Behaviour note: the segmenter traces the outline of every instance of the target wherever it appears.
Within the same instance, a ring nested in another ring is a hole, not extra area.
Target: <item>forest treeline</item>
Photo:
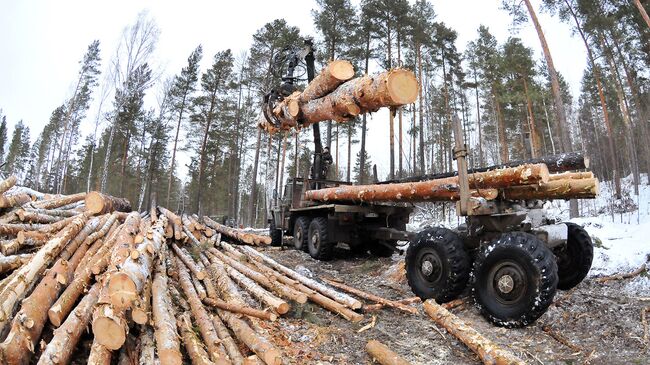
[[[319,67],[334,59],[349,59],[359,74],[400,66],[413,70],[421,83],[420,98],[389,117],[389,126],[371,124],[371,128],[390,128],[390,173],[382,179],[453,170],[451,115],[460,116],[471,148],[470,165],[479,166],[569,151],[582,151],[591,159],[593,172],[601,179],[612,182],[617,198],[633,192],[621,191],[620,178],[632,174],[635,188],[641,183],[641,173],[650,172],[650,72],[650,21],[640,0],[543,0],[537,9],[527,0],[503,0],[499,7],[511,15],[515,28],[531,20],[538,33],[545,57],[541,58],[513,32],[510,38],[500,43],[485,25],[478,28],[476,38],[459,51],[456,31],[445,24],[428,0],[364,0],[356,7],[348,0],[318,0],[312,15],[318,34],[305,34],[279,18],[264,25],[253,35],[250,50],[238,54],[229,49],[206,55],[200,44],[187,58],[187,64],[172,77],[163,76],[151,65],[160,33],[154,19],[143,13],[126,29],[114,54],[103,58],[99,41],[92,42],[81,59],[72,94],[55,109],[35,141],[30,141],[29,127],[21,120],[11,132],[0,110],[0,154],[3,174],[16,174],[22,184],[44,192],[61,193],[96,190],[128,198],[136,209],[146,209],[154,196],[158,203],[176,210],[230,218],[240,224],[264,226],[267,202],[277,184],[296,174],[307,175],[311,158],[310,130],[296,135],[269,135],[256,129],[262,96],[280,81],[281,72],[275,62],[287,47],[301,48],[304,37],[315,37]],[[371,159],[366,150],[366,115],[346,124],[327,123],[321,132],[334,157],[333,178],[363,183],[371,181]],[[579,95],[572,95],[563,77],[557,73],[542,31],[548,24],[540,24],[536,14],[541,11],[552,13],[555,19],[569,24],[589,55]],[[178,176],[180,151],[190,155],[189,176]],[[89,120],[95,129],[85,136],[79,131],[82,120]],[[210,67],[201,70],[202,58],[210,58]],[[98,113],[89,114],[92,101],[99,105]]]

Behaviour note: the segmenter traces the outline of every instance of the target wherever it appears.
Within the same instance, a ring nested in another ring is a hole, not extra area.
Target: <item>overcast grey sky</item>
[[[11,132],[15,123],[21,119],[31,128],[32,138],[36,138],[53,110],[70,96],[80,60],[91,40],[100,39],[103,65],[107,64],[124,27],[134,22],[139,12],[146,10],[154,17],[161,31],[154,63],[165,75],[172,75],[180,71],[191,51],[200,43],[204,49],[204,68],[208,66],[214,53],[230,47],[235,55],[250,47],[253,33],[267,22],[283,17],[291,25],[299,27],[303,35],[316,35],[310,10],[316,7],[316,0],[284,1],[241,0],[235,1],[202,1],[198,0],[168,1],[121,0],[105,1],[72,0],[66,1],[30,0],[9,0],[4,2],[0,16],[0,107],[7,118]],[[463,51],[467,42],[475,38],[480,24],[486,25],[501,43],[509,37],[511,21],[507,13],[499,8],[500,0],[432,0],[439,20],[458,32],[458,48]],[[586,56],[581,42],[572,35],[569,27],[546,14],[539,14],[557,67],[570,84],[574,95],[578,94]],[[378,165],[380,177],[388,172],[387,135],[387,123],[381,115],[370,121],[368,149],[374,163]],[[525,44],[533,48],[541,60],[541,50],[537,36],[532,26],[528,23],[518,31]],[[86,133],[91,133],[96,111],[96,104],[89,112],[82,128]],[[358,150],[358,144],[353,150],[354,155]],[[342,150],[341,159],[346,158]],[[532,0],[538,5],[540,0]]]

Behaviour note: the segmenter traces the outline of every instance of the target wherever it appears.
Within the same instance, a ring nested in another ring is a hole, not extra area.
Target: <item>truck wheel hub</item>
[[[527,289],[528,284],[527,284],[525,272],[519,263],[509,260],[498,263],[491,271],[489,275],[493,293],[494,293],[499,301],[507,305],[515,303],[523,297]]]
[[[503,293],[509,293],[513,290],[514,286],[514,281],[510,275],[504,275],[499,279],[498,284],[498,289]]]
[[[422,256],[420,267],[421,274],[425,277],[427,281],[431,282],[435,282],[439,280],[441,276],[442,272],[442,265],[438,256],[432,253],[428,253]]]

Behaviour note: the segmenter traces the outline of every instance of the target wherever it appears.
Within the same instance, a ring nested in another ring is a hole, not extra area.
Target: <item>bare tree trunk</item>
[[[539,142],[539,138],[534,118],[532,103],[529,93],[526,78],[522,77],[527,104],[528,118],[530,133],[531,156],[534,158],[540,157],[541,153]]]
[[[253,227],[255,223],[255,215],[254,213],[257,209],[256,205],[257,193],[257,177],[260,151],[261,147],[261,129],[258,129],[256,147],[251,180],[251,190],[249,199],[248,204],[248,224]]]
[[[100,192],[104,193],[106,190],[107,181],[108,177],[108,171],[110,162],[112,146],[113,141],[116,127],[115,121],[111,127],[111,128],[109,137],[106,148],[105,160],[104,161],[102,176],[100,188]]]
[[[499,146],[501,163],[509,163],[509,148],[507,138],[505,131],[505,125],[502,114],[501,109],[500,103],[497,99],[497,97],[493,90],[492,94],[494,102],[497,121],[498,133]]]
[[[568,127],[566,119],[566,114],[560,88],[558,77],[550,51],[548,44],[534,9],[530,0],[524,0],[529,13],[538,35],[542,47],[551,81],[551,88],[554,100],[557,121],[560,134],[561,145],[563,152],[568,152],[571,148],[568,132]]]
[[[362,184],[366,183],[365,169],[366,159],[366,114],[364,113],[362,117],[361,139],[360,162],[360,172],[359,183]],[[368,74],[369,63],[370,47],[370,33],[368,32],[366,40],[365,67],[365,74]]]
[[[174,171],[177,146],[181,124],[182,122],[182,116],[184,111],[186,96],[184,95],[182,100],[181,107],[179,113],[177,124],[173,148],[171,163],[169,174],[168,183],[166,202],[166,206],[170,206],[170,201],[172,184]]]
[[[650,17],[649,17],[640,0],[632,0],[638,9],[649,28],[650,28]]]
[[[422,91],[423,85],[422,59],[421,54],[421,46],[419,43],[416,47],[418,68],[418,77],[419,81],[418,85],[419,111],[419,157],[420,174],[425,174],[425,163],[424,140],[424,125],[423,102],[423,95]]]

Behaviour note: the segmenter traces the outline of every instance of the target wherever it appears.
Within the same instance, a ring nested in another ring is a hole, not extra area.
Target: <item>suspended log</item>
[[[585,157],[580,153],[576,152],[546,156],[539,158],[517,161],[513,161],[505,164],[495,165],[477,168],[469,169],[467,173],[472,174],[513,167],[528,164],[545,164],[550,173],[559,173],[569,171],[580,170],[589,168],[589,159]],[[379,184],[388,184],[404,182],[412,182],[432,180],[447,178],[457,176],[457,171],[434,174],[429,174],[418,176],[380,182]]]
[[[239,242],[244,243],[250,245],[267,245],[271,244],[271,238],[268,236],[263,236],[250,233],[241,230],[228,227],[220,224],[216,222],[208,217],[204,217],[204,220],[207,225],[223,235]]]
[[[84,200],[86,193],[79,193],[74,195],[62,196],[58,197],[33,203],[32,204],[33,208],[49,209],[58,208]]]
[[[0,208],[8,208],[13,207],[20,206],[27,203],[33,201],[30,195],[22,193],[23,194],[9,195],[0,195]]]
[[[183,313],[178,317],[177,325],[180,330],[181,337],[187,353],[190,358],[193,365],[212,365],[215,364],[211,361],[200,340],[193,331],[192,324],[189,316],[187,313]]]
[[[324,67],[316,77],[311,81],[300,95],[299,100],[300,103],[304,103],[315,99],[323,97],[335,90],[338,86],[354,77],[354,67],[348,60],[334,60]]]
[[[450,177],[448,178],[419,182],[387,184],[363,185],[352,186],[348,185],[305,192],[305,199],[317,201],[378,202],[457,200],[460,196],[460,190],[458,186],[458,177]],[[489,200],[497,197],[497,192],[490,189],[519,185],[536,184],[548,182],[549,174],[545,164],[525,165],[479,173],[469,175],[469,184],[472,189],[482,189],[472,195],[483,197]]]
[[[112,357],[112,352],[102,345],[96,341],[93,341],[88,359],[87,365],[110,365]]]
[[[166,272],[165,260],[166,250],[162,249],[162,255],[156,262],[155,272],[152,287],[152,313],[155,331],[156,346],[161,365],[181,365],[182,359],[175,320],[176,316],[175,308],[171,305],[171,301],[168,290],[169,287],[175,288],[169,284]]]
[[[17,180],[17,179],[15,175],[11,175],[11,176],[4,180],[0,182],[0,194],[4,193],[10,189],[16,184]]]
[[[382,365],[410,365],[410,363],[402,358],[396,353],[391,350],[384,344],[376,340],[370,340],[366,345],[366,350],[372,359],[373,359]]]
[[[9,271],[14,270],[20,267],[26,263],[32,258],[33,254],[19,254],[21,255],[5,256],[0,257],[0,273],[4,273]]]
[[[124,212],[131,212],[131,204],[128,200],[111,196],[94,191],[92,191],[85,196],[85,206],[88,211],[94,214],[103,214],[115,211]]]
[[[261,302],[267,305],[280,314],[284,314],[288,312],[290,308],[288,303],[270,293],[247,277],[223,262],[213,255],[210,260],[222,266],[231,278],[241,287]]]
[[[581,179],[577,180],[573,179],[557,180],[552,181],[538,185],[518,186],[513,186],[502,190],[502,198],[510,200],[549,199],[593,199],[598,195],[599,189],[599,184],[598,179]]]
[[[295,280],[300,282],[306,286],[325,295],[346,306],[353,309],[357,309],[361,308],[362,304],[361,302],[343,293],[338,292],[324,285],[306,277],[280,264],[269,257],[258,252],[251,247],[243,246],[240,248],[245,252],[260,259],[274,269]]]
[[[394,301],[383,298],[373,294],[369,293],[363,291],[349,286],[342,283],[337,282],[323,278],[322,280],[332,286],[343,290],[349,293],[368,300],[407,312],[413,314],[417,314],[418,312],[416,308]]]
[[[83,227],[86,221],[86,217],[82,215],[76,218],[64,229],[47,242],[32,258],[28,263],[17,269],[18,273],[6,286],[0,295],[0,327],[3,327],[11,314],[17,299],[30,287],[34,280],[42,274],[42,273],[59,254],[65,246]]]
[[[150,227],[145,238],[126,259],[119,268],[117,272],[112,274],[109,279],[108,286],[108,290],[111,302],[114,306],[119,307],[130,308],[133,301],[139,298],[146,284],[150,279],[153,268],[154,255],[158,252],[165,241],[164,234],[164,228],[167,222],[166,217],[161,217],[154,225]],[[137,255],[132,254],[136,251]]]
[[[438,325],[443,327],[450,333],[462,342],[475,353],[477,354],[484,364],[509,364],[524,364],[524,362],[511,353],[503,349],[490,340],[484,337],[471,327],[466,324],[456,316],[442,307],[433,300],[429,299],[424,302],[424,307],[425,311]]]
[[[244,307],[226,302],[216,299],[210,298],[202,299],[204,303],[213,307],[225,310],[231,312],[246,315],[257,318],[270,321],[276,321],[278,316],[275,313],[267,311],[260,310],[248,307]]]
[[[221,345],[219,337],[205,308],[201,302],[191,280],[189,271],[181,261],[177,260],[176,264],[178,269],[179,283],[190,306],[192,315],[195,319],[202,337],[208,349],[212,361],[222,361],[227,358],[225,351]]]
[[[5,359],[8,364],[25,364],[27,359],[24,355],[26,351],[32,351],[37,344],[48,318],[48,311],[60,293],[71,280],[76,267],[86,253],[88,248],[83,242],[93,229],[99,225],[100,219],[96,218],[89,221],[79,233],[65,248],[60,254],[58,260],[41,280],[29,296],[22,301],[20,310],[14,318],[10,332],[6,339],[0,346]]]
[[[38,363],[39,365],[54,364],[67,364],[75,349],[77,343],[85,330],[91,318],[93,311],[93,307],[97,301],[100,287],[99,284],[95,284],[84,297],[71,314],[61,326],[54,331],[54,336],[45,349]]]

